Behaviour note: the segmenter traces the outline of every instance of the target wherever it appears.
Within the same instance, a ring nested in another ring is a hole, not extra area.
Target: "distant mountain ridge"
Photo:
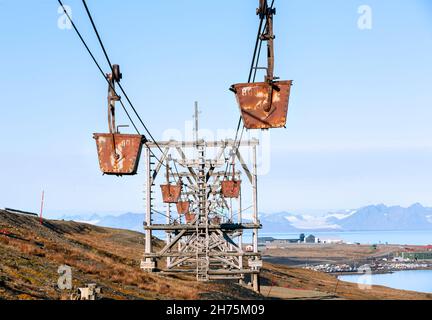
[[[303,215],[289,212],[263,213],[260,214],[260,220],[263,226],[262,232],[269,233],[299,233],[307,231],[378,231],[401,231],[432,230],[432,208],[425,207],[418,203],[406,208],[399,206],[387,206],[383,204],[366,206],[355,210],[343,210],[322,215]],[[116,216],[109,215],[105,216],[96,214],[89,217],[77,216],[68,216],[62,217],[62,219],[88,223],[100,226],[143,232],[144,213],[129,213],[131,212]],[[164,223],[166,219],[162,216],[154,215],[155,223]]]
[[[404,208],[400,206],[393,206],[389,207],[382,204],[373,206],[364,207],[356,211],[354,214],[342,219],[333,219],[330,221],[340,226],[343,230],[354,231],[398,230],[432,230],[432,208],[423,207],[421,204],[417,203],[407,208]]]

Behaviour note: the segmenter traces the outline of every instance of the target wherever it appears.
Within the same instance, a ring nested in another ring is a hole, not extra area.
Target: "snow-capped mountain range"
[[[412,231],[419,230],[432,230],[432,208],[425,207],[418,203],[406,208],[399,206],[372,205],[353,210],[343,210],[320,215],[289,213],[291,212],[265,213],[260,213],[260,220],[263,226],[263,232],[270,233],[291,233],[307,231],[369,231],[402,230]],[[118,216],[106,215],[78,216],[65,216],[61,219],[79,221],[107,227],[126,229],[143,232],[143,224],[144,214],[130,213],[126,213]],[[156,223],[161,223],[166,220],[163,216],[159,217],[155,216]]]

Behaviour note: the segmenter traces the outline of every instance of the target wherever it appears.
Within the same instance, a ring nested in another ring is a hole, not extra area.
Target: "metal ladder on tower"
[[[198,191],[199,209],[199,213],[196,225],[197,241],[196,261],[197,265],[197,281],[208,281],[209,279],[208,273],[209,269],[209,238],[207,206],[207,186],[205,168],[205,146],[204,142],[197,142],[198,157],[199,161],[198,180]]]

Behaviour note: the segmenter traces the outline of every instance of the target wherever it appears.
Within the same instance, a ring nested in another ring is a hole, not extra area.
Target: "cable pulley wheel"
[[[112,72],[113,80],[116,82],[120,82],[120,81],[122,78],[122,73],[120,71],[120,66],[116,64],[115,63],[112,67]]]

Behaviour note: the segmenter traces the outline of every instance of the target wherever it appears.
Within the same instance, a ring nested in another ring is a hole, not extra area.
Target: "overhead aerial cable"
[[[71,23],[71,25],[94,62],[98,69],[101,74],[107,82],[109,86],[109,91],[113,92],[115,97],[121,98],[116,92],[113,85],[109,78],[109,74],[107,75],[104,73],[100,65],[79,31],[76,25],[65,8],[61,0],[58,0],[58,2],[63,9],[65,14]],[[160,147],[155,139],[142,120],[136,109],[126,93],[123,87],[120,82],[121,77],[115,77],[115,81],[124,95],[130,106],[147,133],[154,142],[160,151],[162,151]],[[116,72],[117,65],[112,65],[104,45],[98,32],[96,26],[88,8],[87,4],[83,1],[84,6],[89,16],[91,22],[103,51],[106,59],[112,71],[112,74]],[[143,136],[143,142],[149,142],[145,135],[141,135],[141,134],[130,115],[121,99],[118,99],[129,120],[132,124],[137,134]],[[164,166],[160,159],[155,155],[153,151],[149,148],[150,152],[156,160]],[[114,155],[118,158],[119,158],[119,155]]]
[[[254,57],[249,75],[249,82],[232,85],[231,89],[236,95],[237,101],[239,105],[244,126],[248,129],[263,129],[282,128],[286,125],[290,91],[292,85],[292,81],[280,81],[274,75],[275,56],[274,55],[274,41],[275,37],[273,29],[273,21],[276,11],[273,0],[269,7],[267,0],[259,0],[259,7],[256,12],[260,19],[260,24],[259,33],[254,52]],[[267,64],[264,82],[250,83],[252,79],[252,74],[256,75],[258,68],[256,59],[260,59],[256,55],[261,52],[261,46],[263,41],[267,41]],[[264,31],[262,28],[263,21],[265,21]]]
[[[111,85],[100,65],[96,59],[94,55],[90,49],[79,31],[76,26],[63,4],[61,0],[57,0],[60,5],[62,8],[65,14],[71,23],[72,26],[88,53],[91,57],[96,66],[103,77],[107,82],[110,87]],[[120,101],[122,107],[137,133],[140,134],[140,133],[123,103]]]
[[[91,23],[94,31],[97,37],[99,43],[106,59],[108,64],[110,66],[111,70],[113,66],[110,59],[97,28],[91,13],[87,4],[85,0],[82,0],[83,5]],[[126,99],[133,111],[136,116],[147,133],[160,151],[163,152],[162,149],[154,138],[137,111],[134,105],[129,98],[121,83],[119,81],[118,85],[120,89],[120,90]]]

